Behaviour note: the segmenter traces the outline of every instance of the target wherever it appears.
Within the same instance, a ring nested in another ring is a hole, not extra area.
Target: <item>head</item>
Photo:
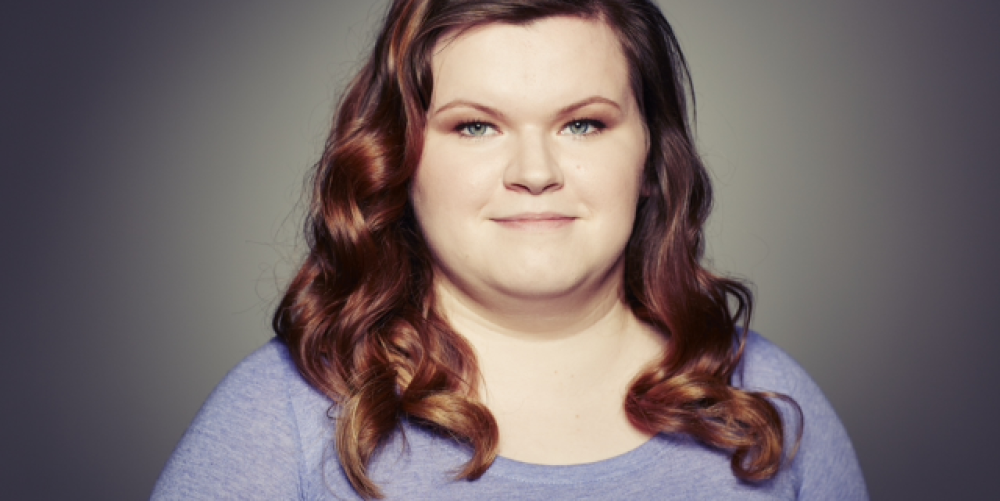
[[[505,26],[508,37],[527,37],[532,28],[561,18],[563,26],[590,25],[601,40],[575,38],[605,52],[611,60],[606,64],[624,89],[552,89],[552,80],[538,80],[556,94],[554,102],[573,104],[573,97],[608,96],[623,118],[642,127],[643,140],[625,145],[627,169],[615,180],[621,185],[634,172],[635,190],[604,195],[631,205],[627,221],[615,214],[614,227],[626,235],[608,233],[615,244],[595,250],[594,260],[610,263],[623,282],[625,295],[638,314],[648,317],[646,281],[669,265],[676,280],[695,281],[694,272],[701,253],[701,227],[710,206],[709,183],[691,144],[686,107],[687,70],[670,27],[654,3],[641,0],[525,0],[469,1],[394,1],[371,58],[346,94],[317,178],[315,199],[323,216],[351,214],[352,223],[364,221],[365,231],[352,232],[352,236],[389,235],[405,242],[405,250],[420,277],[420,297],[426,298],[433,268],[454,248],[445,248],[440,242],[473,242],[460,231],[441,233],[442,217],[455,212],[437,204],[434,179],[442,159],[481,163],[491,153],[495,162],[529,164],[532,158],[513,159],[518,155],[546,154],[567,177],[559,181],[573,182],[574,166],[592,174],[589,163],[554,145],[531,144],[527,134],[519,134],[519,150],[451,149],[441,140],[440,127],[455,127],[456,116],[479,119],[491,126],[497,117],[461,106],[439,112],[440,107],[473,95],[484,87],[468,88],[474,77],[455,78],[455,42],[481,38],[485,27]],[[570,206],[580,198],[550,205],[525,203],[500,208],[483,203],[481,212],[489,217],[536,210],[577,215]],[[519,256],[521,263],[535,261],[536,269],[520,268],[535,276],[547,267],[542,256]],[[516,125],[539,125],[542,119],[521,114]],[[519,174],[508,168],[503,183],[510,189]],[[582,278],[564,277],[568,285],[586,286]],[[452,187],[462,182],[472,185],[485,179],[454,179]],[[490,53],[493,62],[512,51],[498,50]],[[582,112],[603,112],[601,104],[593,104]],[[438,78],[447,78],[445,90],[435,84]],[[593,160],[593,152],[578,149],[580,154]],[[591,181],[609,186],[607,181],[590,176]],[[490,273],[501,275],[502,262]],[[594,68],[579,64],[576,72]],[[554,70],[538,78],[560,75]],[[456,271],[444,267],[438,274]],[[385,250],[372,249],[371,257]],[[557,286],[554,280],[537,281]]]
[[[636,378],[624,406],[635,427],[652,432],[689,433],[714,447],[734,449],[734,472],[743,479],[767,478],[781,460],[781,423],[765,398],[740,398],[725,429],[709,426],[718,416],[701,408],[734,395],[728,381],[738,362],[736,321],[749,319],[750,292],[741,284],[712,275],[700,266],[703,227],[711,202],[710,183],[691,142],[686,105],[688,73],[670,26],[651,0],[394,0],[370,58],[345,92],[315,176],[306,234],[310,252],[275,313],[273,328],[289,347],[303,377],[338,403],[337,446],[340,462],[357,491],[369,497],[379,492],[364,471],[371,456],[404,415],[469,443],[475,454],[459,477],[478,478],[495,458],[498,431],[491,413],[475,398],[478,375],[474,352],[435,310],[434,285],[443,277],[472,293],[489,290],[540,298],[589,286],[597,276],[611,276],[634,314],[663,332],[671,346],[661,365]],[[504,247],[504,227],[543,233],[589,218],[584,232],[552,247],[590,264],[578,269],[524,246]],[[553,49],[552,40],[582,36],[578,44]],[[476,55],[492,44],[517,46],[491,52],[480,61]],[[496,263],[468,256],[492,252]],[[537,93],[517,99],[538,80]],[[503,83],[476,80],[477,72]],[[476,221],[495,225],[486,231]]]
[[[431,60],[434,85],[426,120],[422,154],[409,190],[412,209],[434,262],[434,287],[443,316],[457,300],[481,316],[519,330],[546,331],[562,318],[574,321],[583,313],[620,301],[623,255],[633,224],[649,145],[644,123],[629,84],[627,63],[614,33],[603,21],[560,16],[544,18],[525,25],[491,23],[466,30],[438,42]]]

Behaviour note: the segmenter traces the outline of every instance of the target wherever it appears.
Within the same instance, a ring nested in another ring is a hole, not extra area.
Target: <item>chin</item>
[[[539,274],[524,280],[513,280],[509,276],[504,280],[495,283],[494,288],[505,295],[514,298],[536,300],[550,300],[566,298],[587,288],[588,282],[585,277],[573,277],[569,276],[555,277],[549,274],[543,275]]]

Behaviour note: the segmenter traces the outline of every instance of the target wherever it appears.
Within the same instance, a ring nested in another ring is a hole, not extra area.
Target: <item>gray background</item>
[[[0,366],[3,395],[0,498],[138,499],[146,496],[177,440],[208,393],[229,368],[271,336],[267,323],[278,292],[297,260],[302,177],[318,155],[335,98],[368,44],[385,2],[71,2],[63,0],[4,5],[0,11],[0,54],[2,58],[0,222],[4,346]],[[991,310],[1000,298],[997,227],[1000,180],[1000,8],[980,1],[663,1],[691,62],[699,102],[699,141],[717,184],[719,202],[708,232],[714,267],[755,281],[759,299],[755,327],[794,355],[825,389],[853,439],[874,498],[881,499],[1000,498],[997,381],[998,328]]]

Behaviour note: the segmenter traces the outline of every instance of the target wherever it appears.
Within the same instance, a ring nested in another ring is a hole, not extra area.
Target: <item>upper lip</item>
[[[525,212],[499,217],[490,218],[497,221],[522,221],[541,220],[564,219],[575,219],[575,217],[565,214],[553,212]]]

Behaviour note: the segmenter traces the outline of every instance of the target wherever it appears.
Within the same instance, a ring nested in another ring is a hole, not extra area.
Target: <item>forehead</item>
[[[516,101],[524,107],[563,103],[577,98],[601,95],[623,103],[631,98],[628,64],[615,32],[602,20],[573,17],[551,17],[520,25],[496,23],[479,26],[444,39],[436,45],[432,58],[434,89],[432,101],[439,103],[454,99]]]

